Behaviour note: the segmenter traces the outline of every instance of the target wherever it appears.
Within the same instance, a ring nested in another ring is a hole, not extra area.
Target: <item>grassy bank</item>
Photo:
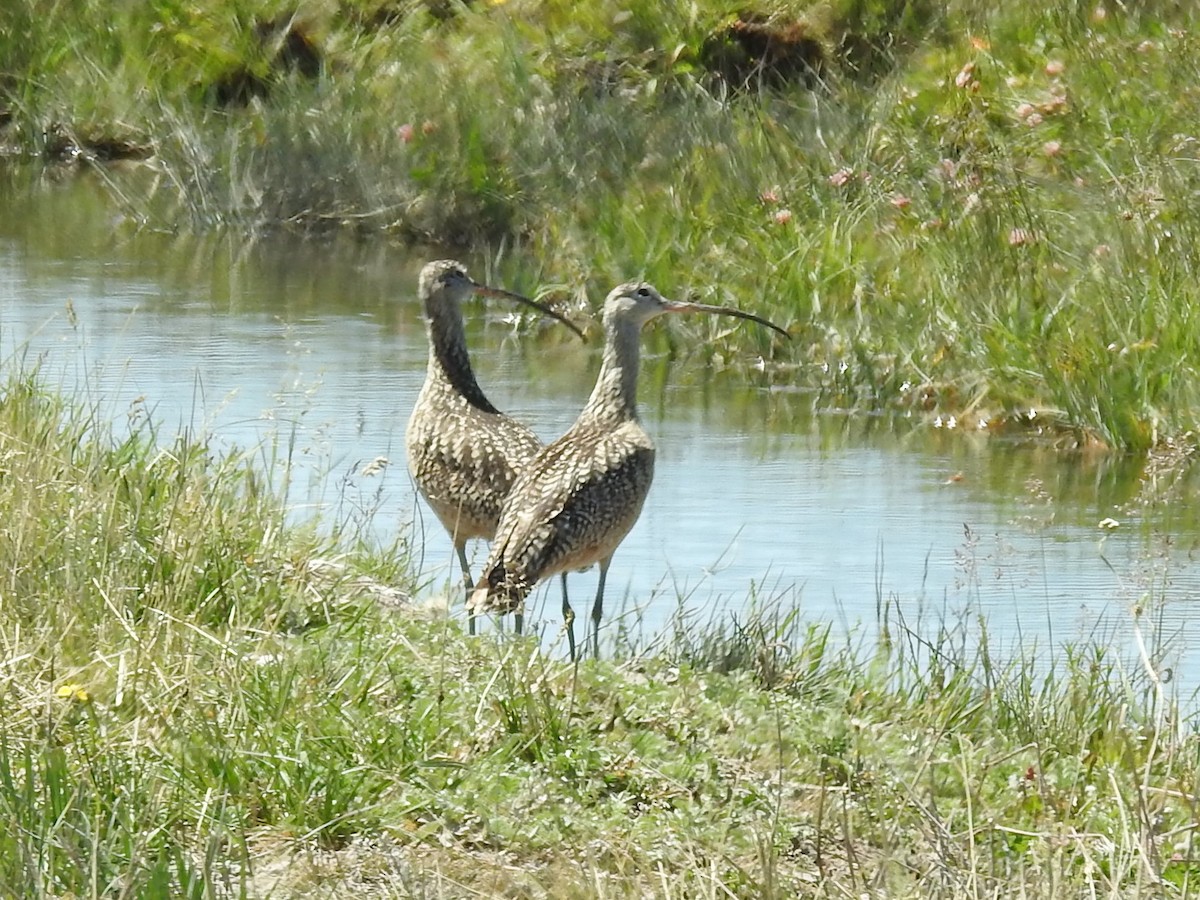
[[[765,609],[734,625],[682,623],[649,654],[626,648],[614,659],[572,667],[532,642],[503,635],[467,640],[455,621],[422,614],[398,600],[408,586],[404,547],[378,548],[290,521],[278,484],[287,462],[271,453],[217,453],[197,439],[158,446],[151,428],[124,438],[26,376],[8,376],[0,392],[0,698],[0,895],[18,897],[667,897],[1194,896],[1200,864],[1193,846],[1200,742],[1159,685],[1093,646],[1061,651],[1050,676],[1034,654],[1001,664],[963,626],[918,633],[887,614],[879,640],[844,643],[782,611]]]
[[[106,173],[132,222],[161,227],[346,227],[500,251],[519,246],[516,278],[594,304],[615,281],[641,273],[668,289],[736,301],[787,323],[798,342],[785,353],[764,335],[738,334],[777,368],[777,380],[813,389],[818,405],[870,409],[901,407],[960,429],[1067,433],[1070,443],[1141,449],[1185,435],[1197,425],[1196,215],[1199,60],[1189,4],[1093,3],[936,4],[842,0],[826,4],[662,3],[648,13],[613,2],[393,3],[350,0],[292,4],[17,2],[0,11],[0,93],[5,143],[19,151],[89,164],[116,156],[142,157],[156,177],[128,182]]]

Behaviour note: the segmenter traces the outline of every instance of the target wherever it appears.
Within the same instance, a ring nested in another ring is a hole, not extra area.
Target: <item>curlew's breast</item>
[[[531,430],[507,416],[482,412],[464,403],[460,406],[432,406],[415,411],[406,431],[406,442],[409,470],[420,492],[449,533],[459,539],[490,538],[494,535],[501,509],[521,470],[540,449],[541,443]]]
[[[543,450],[519,477],[498,532],[497,543],[504,541],[504,556],[531,582],[559,572],[587,567],[611,555],[637,521],[652,481],[654,465],[654,444],[636,422],[629,422],[616,429],[574,429]]]

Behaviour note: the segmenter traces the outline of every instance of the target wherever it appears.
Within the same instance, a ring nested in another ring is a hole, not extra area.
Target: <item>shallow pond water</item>
[[[1142,628],[1182,693],[1200,685],[1200,573],[1194,563],[1200,528],[1187,502],[1148,502],[1142,462],[1107,456],[1082,456],[941,430],[913,419],[812,414],[812,400],[744,367],[710,373],[702,356],[688,353],[672,361],[651,356],[643,365],[641,414],[659,449],[655,482],[639,522],[618,552],[609,575],[607,636],[623,625],[647,636],[661,630],[681,608],[700,619],[743,611],[748,598],[799,606],[803,619],[871,633],[883,603],[914,623],[986,620],[991,647],[1003,653],[1098,638],[1136,667],[1133,608],[1143,607]],[[292,496],[299,514],[319,508],[327,521],[364,520],[383,539],[406,528],[419,552],[424,600],[455,590],[457,569],[449,540],[416,497],[404,461],[403,428],[424,375],[426,346],[415,295],[415,275],[427,256],[382,241],[321,243],[283,235],[250,243],[233,237],[183,238],[130,227],[95,183],[75,179],[52,184],[0,181],[0,357],[38,359],[45,380],[98,405],[118,424],[149,414],[165,436],[184,428],[208,431],[222,443],[246,446],[275,441],[296,462]],[[599,350],[550,327],[518,335],[507,318],[510,309],[472,304],[470,336],[479,380],[493,401],[550,440],[570,424],[590,390]],[[532,615],[551,641],[558,626],[558,588],[537,592]],[[596,579],[591,572],[571,578],[576,610],[585,611]],[[365,464],[382,456],[392,463],[375,475],[362,475]]]

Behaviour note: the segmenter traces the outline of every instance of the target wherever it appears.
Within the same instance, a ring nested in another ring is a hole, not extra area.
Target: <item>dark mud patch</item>
[[[132,137],[98,131],[78,130],[62,123],[55,123],[47,127],[43,136],[42,155],[48,161],[57,163],[134,161],[147,159],[154,155],[153,146],[148,142]]]
[[[267,99],[279,80],[294,74],[308,80],[315,80],[325,67],[325,55],[316,38],[294,15],[255,20],[253,25],[254,49],[252,60],[229,69],[203,88],[203,92],[212,104],[222,107],[236,107],[245,106],[255,99]]]
[[[735,90],[742,91],[762,87],[780,89],[794,85],[811,88],[819,84],[829,64],[829,55],[824,41],[806,21],[771,18],[761,14],[748,12],[741,14],[732,22],[714,31],[701,46],[699,60],[703,68]]]

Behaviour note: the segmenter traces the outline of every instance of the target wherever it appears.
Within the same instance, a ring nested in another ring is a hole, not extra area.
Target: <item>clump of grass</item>
[[[796,742],[814,757],[791,765],[808,770],[817,807],[807,809],[829,830],[806,831],[804,843],[825,884],[855,885],[893,896],[967,896],[983,890],[1001,897],[1017,892],[1054,897],[1084,889],[1102,896],[1135,896],[1150,889],[1186,895],[1197,873],[1189,819],[1195,806],[1190,765],[1197,748],[1148,660],[1135,661],[1132,675],[1108,652],[1096,646],[1068,646],[1040,660],[1026,647],[1019,658],[1000,662],[988,649],[985,627],[973,636],[963,620],[918,631],[904,623],[900,603],[888,601],[888,621],[877,643],[856,641],[852,649],[831,648],[828,629],[797,630],[795,616],[769,604],[665,648],[666,653],[695,672],[740,673],[761,688],[788,698],[779,704],[809,736]],[[1170,813],[1160,801],[1170,793],[1180,802]],[[1146,846],[1164,855],[1145,857]],[[797,809],[784,798],[779,809]]]
[[[358,571],[406,584],[404,557],[332,543],[314,524],[293,522],[270,478],[240,455],[138,432],[120,436],[22,373],[0,390],[0,511],[7,578],[0,592],[0,884],[27,886],[26,895],[256,897],[356,892],[369,896],[808,896],[838,893],[920,896],[1188,895],[1197,868],[1193,846],[1198,742],[1158,683],[1129,678],[1096,647],[1075,647],[1048,667],[1030,655],[1002,661],[959,625],[910,626],[886,603],[882,638],[845,640],[769,603],[737,618],[682,626],[648,653],[574,666],[542,652],[534,640],[501,635],[470,641],[455,623],[381,605],[362,592]],[[312,563],[341,553],[345,570]]]
[[[303,603],[288,582],[302,580],[307,563],[325,549],[314,531],[288,527],[291,544],[282,543],[286,509],[266,477],[237,452],[217,459],[206,444],[186,435],[161,446],[154,428],[143,419],[124,436],[115,438],[93,412],[82,411],[40,388],[34,376],[15,376],[4,387],[2,396],[5,505],[22,513],[5,521],[2,555],[9,616],[36,619],[49,609],[57,616],[59,649],[68,654],[85,649],[101,634],[119,634],[129,623],[156,619],[163,609],[201,626],[256,626],[271,630],[297,630],[323,617],[321,607]]]
[[[333,577],[314,564],[334,551],[312,526],[289,522],[286,503],[267,473],[238,451],[219,456],[202,442],[187,436],[164,442],[144,420],[119,437],[97,415],[45,390],[34,374],[10,373],[0,392],[0,509],[4,509],[0,555],[5,575],[0,590],[1,690],[7,707],[0,742],[0,808],[4,809],[6,839],[0,842],[0,883],[28,885],[35,895],[105,893],[104,885],[201,897],[213,885],[236,883],[245,822],[230,827],[227,810],[203,802],[211,782],[187,789],[195,775],[239,777],[232,765],[221,773],[210,756],[185,773],[183,748],[171,763],[170,742],[199,737],[234,693],[215,697],[207,687],[215,674],[231,676],[234,662],[253,673],[256,649],[273,635],[300,634],[356,612],[352,579]]]

